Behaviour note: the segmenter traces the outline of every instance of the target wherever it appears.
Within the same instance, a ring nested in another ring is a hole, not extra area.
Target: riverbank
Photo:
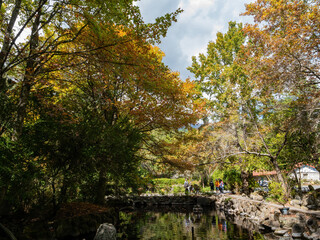
[[[291,206],[287,215],[281,214],[280,209],[284,206],[265,201],[254,194],[249,197],[230,194],[214,194],[210,195],[154,195],[132,196],[124,196],[120,197],[108,196],[105,199],[105,207],[84,203],[73,203],[63,206],[54,218],[49,221],[44,221],[40,219],[36,219],[25,228],[21,225],[13,226],[7,226],[15,232],[21,232],[20,236],[26,239],[68,239],[90,233],[94,233],[100,224],[105,222],[115,224],[120,211],[128,212],[133,211],[162,209],[167,206],[171,209],[184,210],[191,209],[195,213],[201,215],[203,209],[208,208],[215,209],[230,222],[247,229],[263,233],[272,233],[277,237],[284,239],[300,238],[301,239],[320,239],[320,211],[316,210],[309,210],[302,206],[299,207]]]
[[[320,239],[320,211],[316,210],[309,210],[304,207],[290,206],[288,214],[282,214],[280,210],[284,207],[278,204],[267,202],[261,199],[256,195],[251,195],[251,197],[228,194],[214,194],[210,196],[193,195],[189,196],[183,195],[178,196],[158,195],[149,195],[130,197],[115,198],[113,197],[107,197],[106,202],[111,205],[115,203],[122,205],[127,210],[144,207],[151,207],[155,208],[158,206],[168,205],[172,206],[185,205],[190,205],[204,207],[213,207],[222,212],[228,217],[233,219],[233,222],[246,228],[257,231],[264,232],[272,232],[276,235],[291,238]]]

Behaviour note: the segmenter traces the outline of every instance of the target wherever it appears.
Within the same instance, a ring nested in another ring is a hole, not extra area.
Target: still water
[[[179,212],[166,212],[140,211],[127,213],[123,212],[120,213],[120,221],[117,227],[118,237],[117,239],[144,240],[198,240],[202,239],[207,240],[225,240],[229,239],[250,240],[266,239],[264,236],[256,232],[247,230],[236,225],[219,216],[215,211],[210,210],[200,214],[196,214],[191,211]]]

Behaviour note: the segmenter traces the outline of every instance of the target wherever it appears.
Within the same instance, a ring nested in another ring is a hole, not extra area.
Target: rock
[[[99,226],[99,227],[94,238],[94,240],[116,240],[116,231],[115,227],[111,224],[107,223],[104,223]]]
[[[301,237],[303,232],[304,232],[304,231],[303,227],[299,224],[295,223],[294,225],[293,223],[292,230],[292,237],[296,236],[294,237],[298,238],[296,237]]]
[[[319,240],[320,238],[320,234],[314,233],[310,236],[312,240]]]
[[[275,235],[283,236],[284,235],[289,232],[288,231],[287,229],[276,229],[274,232]]]
[[[286,235],[280,238],[279,240],[291,240],[292,238],[288,235],[286,233]]]
[[[306,239],[312,239],[312,237],[306,233],[303,233],[303,238]]]
[[[302,203],[302,202],[303,201],[294,199],[290,201],[290,203],[292,206],[296,206],[300,207]]]
[[[310,232],[314,233],[318,230],[316,229],[319,229],[318,224],[316,219],[312,218],[311,218],[309,219],[308,219],[306,223],[307,227],[310,231]]]
[[[297,223],[297,219],[296,218],[288,217],[281,217],[280,220],[282,227],[289,228],[290,228],[295,224]]]
[[[280,213],[279,212],[275,212],[274,215],[274,221],[279,221],[280,215]]]
[[[296,195],[295,198],[295,200],[297,200],[301,201],[303,199],[298,195]]]
[[[261,201],[264,199],[263,196],[260,195],[255,193],[252,193],[250,196],[250,198],[254,200]]]
[[[302,237],[302,233],[292,233],[292,238],[301,238]]]
[[[307,205],[308,210],[317,210],[317,206],[315,205]]]
[[[301,213],[297,213],[297,215],[299,223],[304,224],[306,220],[306,216],[305,215]]]

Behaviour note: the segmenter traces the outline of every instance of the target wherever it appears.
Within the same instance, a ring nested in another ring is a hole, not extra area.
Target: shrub
[[[285,204],[286,203],[286,199],[285,198],[283,189],[280,183],[272,181],[272,182],[269,183],[269,194],[271,199],[275,201],[276,201],[281,204]]]
[[[178,195],[180,193],[184,193],[185,191],[185,187],[184,189],[183,185],[179,185],[181,184],[177,185],[173,185],[173,193],[174,195]]]
[[[210,193],[211,194],[212,193],[210,187],[203,187],[205,188],[201,188],[200,192],[205,194],[209,194]]]
[[[216,169],[213,174],[212,177],[213,181],[216,179],[223,179],[224,175],[224,171],[217,169]]]
[[[152,184],[154,187],[155,192],[157,192],[161,194],[164,194],[170,192],[173,186],[176,185],[181,185],[182,187],[183,188],[184,179],[184,178],[175,179],[163,178],[152,179]],[[182,193],[185,190],[183,189]],[[177,189],[176,191],[178,191]]]
[[[241,177],[241,173],[240,171],[235,169],[231,169],[224,172],[224,181],[227,183],[226,186],[230,191],[234,191],[239,192],[239,188],[241,187],[242,183]]]

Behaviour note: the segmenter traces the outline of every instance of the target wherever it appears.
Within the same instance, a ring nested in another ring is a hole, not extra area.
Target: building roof
[[[297,172],[297,171],[302,172],[318,172],[318,171],[314,166],[307,164],[299,164],[298,166],[297,164],[294,170]]]
[[[276,171],[262,171],[256,172],[258,171],[253,171],[253,175],[254,177],[257,176],[269,176],[276,175]],[[300,169],[304,167],[308,167],[310,170],[310,168],[315,171],[318,172],[315,167],[309,164],[303,163],[302,162],[297,164],[296,164],[294,168],[294,169],[298,169],[298,168]]]
[[[267,176],[276,175],[276,171],[261,171],[259,172],[253,171],[253,176]]]

